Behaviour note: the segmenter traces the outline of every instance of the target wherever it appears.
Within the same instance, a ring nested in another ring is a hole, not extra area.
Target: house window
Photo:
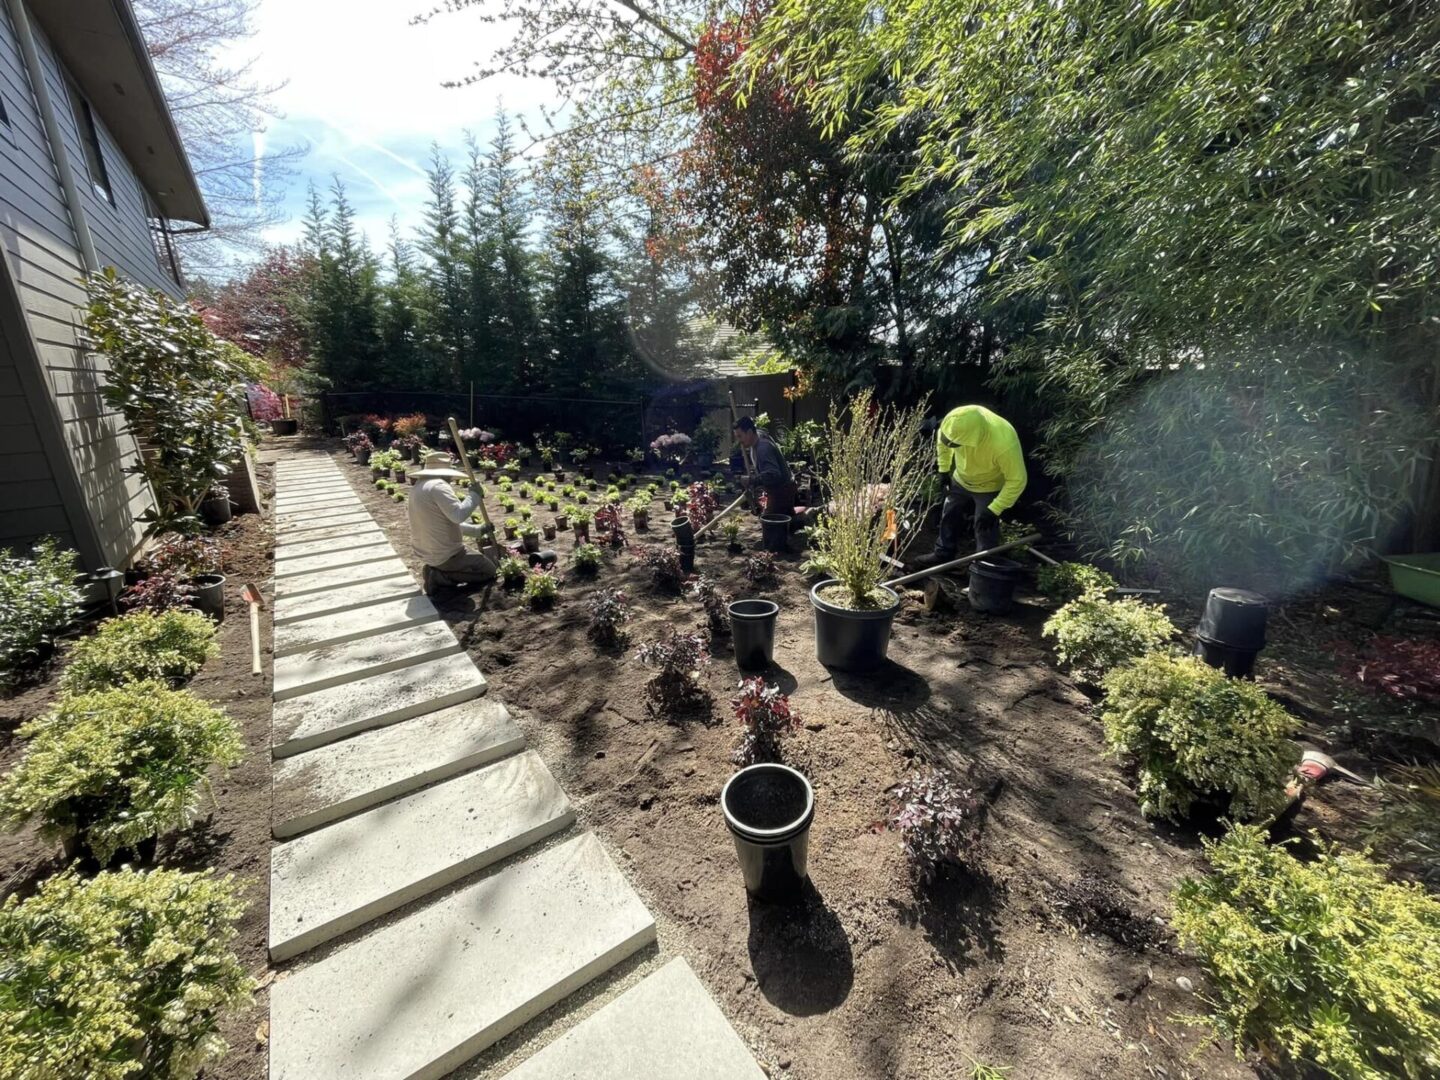
[[[112,189],[102,153],[98,130],[90,105],[73,83],[66,82],[92,186],[97,195],[114,205]]]

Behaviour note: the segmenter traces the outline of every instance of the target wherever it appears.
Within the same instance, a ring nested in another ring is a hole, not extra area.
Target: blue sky
[[[391,216],[396,214],[407,233],[419,223],[425,196],[423,169],[436,140],[456,163],[463,157],[463,132],[472,129],[483,143],[490,138],[497,104],[537,120],[539,104],[553,99],[553,90],[546,83],[505,76],[463,89],[444,89],[440,81],[465,76],[477,61],[487,60],[499,42],[496,27],[481,22],[473,11],[446,15],[425,26],[408,26],[411,15],[430,6],[429,0],[262,0],[250,49],[256,57],[256,76],[266,82],[287,82],[274,101],[283,114],[261,137],[277,145],[305,142],[310,148],[287,195],[288,222],[269,231],[268,240],[288,243],[298,236],[308,179],[325,189],[335,173],[342,178],[365,231],[377,248],[384,244]]]

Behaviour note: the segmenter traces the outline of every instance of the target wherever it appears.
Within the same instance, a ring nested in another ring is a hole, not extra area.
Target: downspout
[[[45,71],[39,57],[24,0],[7,0],[9,9],[40,116],[44,127],[72,223],[82,261],[87,274],[95,274],[99,269],[99,262],[94,249],[87,220],[63,139],[63,133],[56,118],[45,77]]]

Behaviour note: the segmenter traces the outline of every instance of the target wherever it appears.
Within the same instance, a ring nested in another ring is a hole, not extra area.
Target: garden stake
[[[748,492],[746,492],[717,514],[707,523],[699,529],[694,531],[694,537],[697,538],[707,531],[733,510],[740,506],[747,496]]]
[[[999,545],[993,548],[962,557],[910,574],[880,583],[884,587],[889,588],[923,579],[940,572],[956,569],[973,561],[1002,553],[1040,538],[1040,534],[1033,533],[1025,537]]]
[[[498,559],[503,555],[499,547],[496,530],[489,517],[483,498],[483,489],[478,481],[460,436],[455,418],[452,416],[447,418],[448,427],[459,458],[469,478],[472,488],[482,494],[479,504],[482,516],[489,531],[491,542],[488,546],[492,555]],[[486,548],[477,544],[477,548],[484,554]]]
[[[242,596],[249,606],[251,643],[252,647],[252,674],[260,675],[262,671],[260,651],[259,611],[263,603],[263,598],[257,587],[252,583],[246,583],[242,590]]]

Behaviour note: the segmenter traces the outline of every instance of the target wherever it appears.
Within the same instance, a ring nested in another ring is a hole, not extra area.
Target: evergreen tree
[[[461,255],[467,293],[466,322],[469,345],[465,367],[466,378],[475,380],[483,390],[492,392],[510,389],[492,331],[495,302],[491,266],[494,250],[494,242],[485,213],[484,161],[478,144],[471,133],[466,132],[467,166],[461,180],[464,192]]]
[[[420,313],[425,303],[424,281],[416,265],[412,248],[402,235],[396,218],[391,218],[388,250],[387,278],[382,287],[383,303],[380,322],[382,358],[380,369],[382,383],[387,386],[424,388],[435,385],[433,372],[423,345]]]
[[[424,310],[427,346],[441,368],[437,376],[455,390],[464,384],[470,319],[464,244],[459,213],[456,206],[453,168],[437,144],[432,144],[432,160],[427,175],[430,198],[426,205],[419,247],[428,260],[423,274],[426,284]]]
[[[318,371],[340,389],[365,387],[376,382],[380,355],[378,331],[379,299],[376,262],[363,235],[356,229],[354,211],[345,194],[345,188],[337,176],[332,186],[329,211],[322,210],[314,190],[306,222],[305,247],[315,253],[308,317],[312,362]]]
[[[534,260],[524,241],[530,226],[532,201],[527,191],[509,117],[502,109],[496,116],[496,131],[484,163],[484,208],[492,241],[491,269],[494,283],[494,317],[490,323],[496,351],[505,372],[505,382],[512,388],[526,387],[535,375],[535,354],[538,346],[539,324],[535,295]]]

